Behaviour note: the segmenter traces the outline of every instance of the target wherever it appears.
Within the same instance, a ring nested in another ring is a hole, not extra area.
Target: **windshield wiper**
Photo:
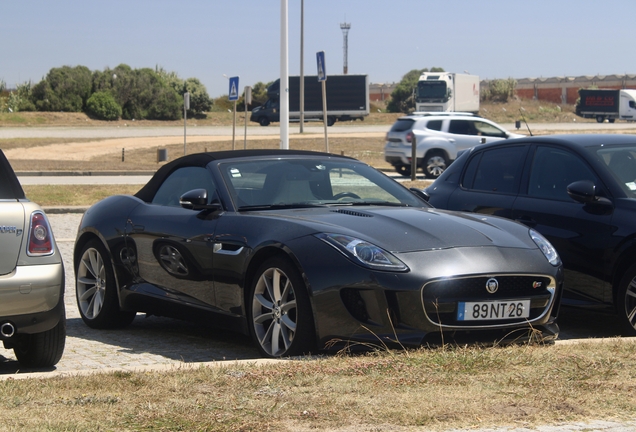
[[[264,210],[288,209],[297,208],[306,208],[327,207],[323,204],[307,203],[290,203],[288,204],[273,204],[265,205],[267,204],[242,206],[238,207],[237,211]]]
[[[398,202],[376,201],[353,201],[349,203],[353,206],[379,206],[402,207],[410,207],[410,205],[408,204]]]

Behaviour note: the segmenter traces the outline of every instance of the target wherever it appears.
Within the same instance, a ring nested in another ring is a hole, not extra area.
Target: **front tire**
[[[99,240],[95,239],[88,242],[81,251],[81,258],[75,270],[76,278],[76,295],[78,306],[82,319],[89,327],[99,329],[126,327],[135,319],[135,312],[125,312],[120,310],[115,278],[107,250]]]
[[[618,291],[617,304],[616,303],[617,310],[621,324],[626,334],[632,336],[636,335],[636,265],[634,265],[628,269],[621,280]]]
[[[259,124],[264,127],[268,126],[270,123],[269,119],[266,117],[260,117],[259,120]]]
[[[315,334],[312,311],[306,285],[296,268],[285,257],[275,257],[266,261],[260,266],[252,283],[247,306],[250,332],[260,352],[265,356],[273,358],[306,354],[315,348]]]
[[[423,170],[427,178],[431,179],[435,179],[439,177],[445,170],[449,164],[447,159],[443,152],[439,151],[430,151],[424,159]]]
[[[51,367],[57,364],[64,353],[66,334],[66,322],[64,313],[56,326],[49,330],[44,332],[33,334],[22,334],[18,335],[18,340],[13,349],[17,359],[22,366],[32,368],[42,368]]]

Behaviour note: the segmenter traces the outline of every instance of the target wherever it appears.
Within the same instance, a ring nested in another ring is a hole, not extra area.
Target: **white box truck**
[[[480,86],[479,77],[475,75],[451,73],[447,72],[426,72],[421,75],[417,86],[415,98],[416,112],[467,112],[477,114],[479,110],[480,98]]]
[[[576,113],[580,116],[586,118],[595,118],[599,123],[603,123],[607,119],[611,124],[617,119],[632,121],[636,121],[636,90],[622,89],[580,89],[579,94],[580,98],[576,106]]]

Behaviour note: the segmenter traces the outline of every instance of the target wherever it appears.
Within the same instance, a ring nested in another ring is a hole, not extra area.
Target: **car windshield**
[[[622,147],[618,147],[604,146],[596,150],[599,157],[603,161],[631,198],[636,198],[636,146]]]
[[[282,208],[290,207],[382,205],[399,206],[428,207],[426,203],[419,199],[404,187],[367,165],[354,161],[312,158],[305,159],[278,159],[251,161],[238,161],[224,162],[219,165],[223,176],[236,207],[240,210]]]
[[[432,98],[437,99],[442,98],[446,98],[447,94],[447,89],[446,82],[442,81],[419,81],[417,88],[417,96],[420,98]]]

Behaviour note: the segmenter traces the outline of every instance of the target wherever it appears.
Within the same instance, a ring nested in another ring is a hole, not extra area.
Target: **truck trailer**
[[[421,75],[417,85],[416,94],[416,112],[467,112],[477,114],[479,110],[480,98],[480,86],[479,77],[475,75],[451,73],[447,72],[426,72]]]
[[[369,115],[369,87],[367,75],[329,75],[326,81],[327,119],[328,126],[332,126],[336,121],[354,120],[358,119],[363,120],[365,116]],[[318,81],[317,76],[304,76],[304,120],[309,121],[323,121],[322,82]],[[265,127],[272,122],[280,122],[280,80],[277,80],[269,86],[267,91],[268,99],[262,106],[256,107],[251,112],[250,121],[256,122]],[[289,76],[289,121],[300,121],[300,76]]]
[[[612,124],[617,119],[632,121],[636,121],[636,90],[622,89],[580,89],[579,94],[580,98],[576,106],[576,114],[585,118],[595,118],[597,122],[602,123],[606,120]]]

